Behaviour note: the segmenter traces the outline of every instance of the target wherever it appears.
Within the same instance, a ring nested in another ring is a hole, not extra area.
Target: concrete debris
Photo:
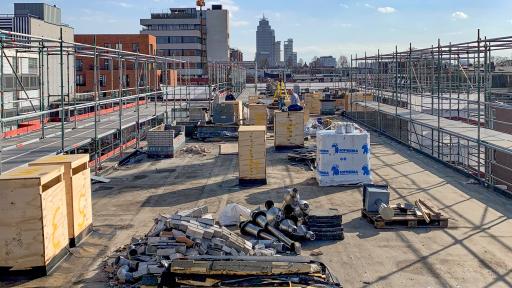
[[[250,209],[244,206],[235,203],[232,203],[228,204],[223,208],[219,214],[219,221],[220,225],[224,226],[237,225],[240,223],[240,219],[241,217],[247,220],[250,219],[250,215],[251,211]]]
[[[310,252],[310,256],[319,256],[323,255],[323,252],[319,250],[314,250]]]
[[[209,153],[210,153],[210,149],[206,148],[205,146],[199,145],[190,145],[182,149],[182,151],[188,154],[194,155],[198,155],[205,156]]]
[[[186,210],[180,211],[173,215],[160,214],[154,219],[154,223],[144,238],[132,238],[131,242],[124,251],[125,255],[120,255],[111,263],[104,270],[110,274],[121,283],[135,284],[148,276],[154,276],[159,277],[166,268],[162,265],[162,260],[171,261],[201,255],[238,257],[248,255],[272,256],[276,254],[276,249],[259,245],[257,249],[253,249],[253,244],[227,228],[216,225],[214,220],[207,215],[208,211],[207,205]]]

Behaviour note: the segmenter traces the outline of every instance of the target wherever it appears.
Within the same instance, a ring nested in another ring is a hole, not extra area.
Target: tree
[[[338,60],[338,63],[337,64],[339,68],[349,67],[348,66],[348,60],[346,56],[342,55],[341,55]]]

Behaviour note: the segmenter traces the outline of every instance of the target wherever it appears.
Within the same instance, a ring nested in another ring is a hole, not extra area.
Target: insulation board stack
[[[214,105],[213,118],[214,123],[221,124],[242,124],[243,116],[243,107],[242,102],[238,101],[225,101]]]
[[[257,125],[262,126],[260,125],[266,126],[267,124],[268,114],[267,109],[267,105],[263,104],[249,104],[249,125]]]
[[[89,154],[70,154],[68,155],[52,155],[44,157],[29,163],[29,166],[37,166],[60,165],[64,168],[63,180],[65,184],[65,190],[67,206],[67,218],[69,243],[70,247],[74,247],[92,231],[92,212],[91,189],[91,183],[89,163]]]
[[[316,177],[320,186],[329,186],[359,184],[364,184],[371,183],[370,152],[370,136],[368,132],[351,123],[344,123],[338,126],[336,130],[325,130],[317,131],[317,166]],[[343,129],[347,125],[351,126],[351,129]]]
[[[259,100],[260,99],[259,96],[249,96],[248,103],[251,104],[256,104]]]
[[[320,101],[321,105],[321,115],[335,115],[336,109],[335,102],[336,104],[335,100],[322,100]]]
[[[257,183],[266,184],[266,126],[240,126],[238,131],[239,135],[238,143],[239,171],[239,180],[241,184],[246,184]]]
[[[320,101],[322,97],[321,93],[316,92],[314,93],[306,93],[304,98],[306,107],[308,107],[309,113],[319,115],[321,112],[321,105]]]
[[[28,270],[31,276],[40,276],[48,274],[68,252],[68,230],[65,185],[63,179],[64,168],[61,164],[51,166],[33,166],[17,168],[0,176],[0,215],[0,267],[10,268],[12,270]]]
[[[175,153],[185,144],[185,134],[184,136],[185,126],[175,126],[162,124],[158,126],[149,130],[147,134],[148,156],[151,157],[174,157]]]
[[[276,149],[281,148],[304,146],[304,111],[288,111],[290,112],[275,111],[274,122],[274,145]]]

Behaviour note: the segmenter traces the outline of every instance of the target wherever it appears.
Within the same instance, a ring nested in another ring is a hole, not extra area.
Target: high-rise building
[[[257,28],[256,35],[256,61],[260,67],[272,67],[275,63],[275,56],[274,58],[275,50],[275,31],[271,27],[269,23],[268,19],[263,16],[260,20]]]
[[[201,11],[195,8],[170,8],[169,12],[159,13],[152,13],[150,19],[141,19],[140,24],[144,27],[140,34],[150,34],[156,36],[157,44],[157,54],[161,56],[171,56],[189,63],[178,67],[181,75],[189,75],[193,77],[207,77],[207,61],[214,61],[225,62],[229,61],[229,11],[222,9],[222,5],[213,5],[211,9]]]
[[[284,42],[284,61],[286,66],[288,67],[292,67],[296,66],[297,60],[297,54],[294,55],[293,46],[293,39],[289,38],[288,40]]]
[[[281,41],[276,41],[274,47],[274,64],[275,66],[279,66],[281,61]]]

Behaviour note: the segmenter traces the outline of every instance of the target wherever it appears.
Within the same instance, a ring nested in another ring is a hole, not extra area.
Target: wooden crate
[[[287,112],[275,111],[275,115],[274,117],[275,121],[274,126],[274,145],[276,149],[283,148],[293,148],[300,147],[304,146],[304,111],[295,111]]]
[[[260,97],[258,96],[249,96],[248,101],[249,104],[256,104],[260,99]]]
[[[266,126],[268,117],[267,106],[268,105],[262,104],[249,104],[249,118],[248,125],[260,125]]]
[[[314,93],[306,93],[304,97],[305,105],[308,109],[309,113],[312,114],[319,115],[321,112],[321,105],[320,101],[322,97],[321,93],[316,92]]]
[[[92,208],[91,189],[90,170],[88,165],[89,159],[89,154],[72,154],[68,155],[53,155],[41,158],[30,163],[29,166],[40,166],[60,164],[64,169],[64,179],[66,195],[67,209],[68,234],[70,247],[74,247],[86,236],[92,231]]]
[[[239,167],[239,178],[240,184],[262,183],[266,183],[266,126],[241,126],[239,129],[238,149]]]
[[[243,123],[243,106],[241,101],[227,101],[223,102],[226,103],[228,105],[233,105],[233,110],[235,114],[235,122],[240,125],[244,124]]]
[[[64,169],[62,165],[37,166],[20,167],[4,174],[0,175],[0,195],[1,199],[0,204],[0,268],[15,270],[27,270],[31,276],[39,276],[46,275],[68,254],[68,226],[67,219],[65,185],[63,178]]]

